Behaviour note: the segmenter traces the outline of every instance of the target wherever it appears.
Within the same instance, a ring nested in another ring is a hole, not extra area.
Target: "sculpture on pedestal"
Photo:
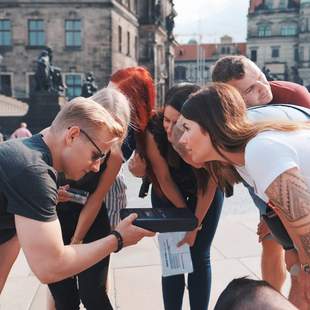
[[[86,77],[84,82],[82,86],[81,96],[86,98],[92,96],[98,89],[97,85],[96,85],[94,77],[92,72],[90,72],[86,74]]]
[[[35,73],[35,78],[36,84],[35,91],[44,91],[53,92],[57,94],[62,95],[66,87],[65,86],[62,79],[61,70],[59,67],[53,66],[52,61],[53,53],[51,48],[47,47],[40,54],[37,60],[37,65]]]

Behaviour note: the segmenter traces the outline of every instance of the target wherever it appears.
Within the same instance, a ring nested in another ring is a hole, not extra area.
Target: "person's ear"
[[[66,136],[66,144],[68,145],[72,145],[74,141],[78,136],[79,138],[80,132],[80,130],[78,126],[72,126],[67,129]]]

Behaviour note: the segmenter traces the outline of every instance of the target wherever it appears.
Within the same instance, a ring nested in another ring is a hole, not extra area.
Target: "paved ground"
[[[223,212],[212,248],[212,264],[213,276],[210,309],[213,309],[217,297],[230,280],[236,277],[248,275],[253,278],[260,278],[260,246],[257,242],[256,230],[258,215],[247,193],[243,187],[237,187],[234,197],[226,200]],[[138,245],[124,249],[120,253],[112,255],[109,283],[109,294],[115,309],[126,310],[159,310],[163,309],[161,294],[160,274],[161,274],[160,260],[157,245],[157,237],[142,240]],[[0,298],[0,310],[45,310],[45,301],[46,287],[38,282],[29,269],[23,255],[21,254],[15,264],[8,281]],[[149,200],[136,198],[138,189],[139,181],[128,176],[128,204],[132,207],[141,207],[149,205]],[[184,310],[189,309],[187,292],[184,297]],[[289,280],[286,281],[285,292],[287,293],[289,285]]]

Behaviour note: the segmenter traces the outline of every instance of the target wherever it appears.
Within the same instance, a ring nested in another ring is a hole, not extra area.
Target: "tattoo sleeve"
[[[302,261],[310,262],[310,190],[308,185],[305,181],[298,168],[293,168],[286,171],[276,178],[267,189],[266,192],[267,196],[275,207],[275,211],[280,218],[286,228],[296,247]]]

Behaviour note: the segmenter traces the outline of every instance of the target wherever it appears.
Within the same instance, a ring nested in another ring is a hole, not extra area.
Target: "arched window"
[[[259,25],[258,28],[258,36],[260,37],[264,37],[271,36],[271,26],[269,25]]]

